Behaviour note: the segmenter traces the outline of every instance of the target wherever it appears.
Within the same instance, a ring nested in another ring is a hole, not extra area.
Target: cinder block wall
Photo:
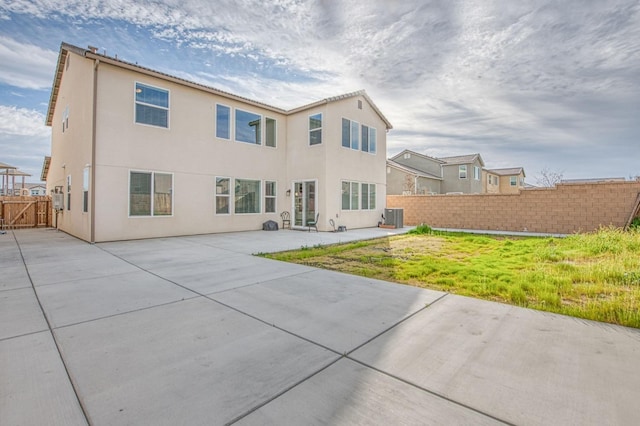
[[[387,208],[404,208],[404,224],[410,226],[425,223],[432,227],[483,230],[522,231],[545,233],[561,233],[590,232],[602,226],[624,227],[636,204],[640,189],[640,181],[625,182],[595,183],[589,184],[561,184],[553,188],[544,188],[524,190],[517,194],[420,195],[411,196],[387,195]]]

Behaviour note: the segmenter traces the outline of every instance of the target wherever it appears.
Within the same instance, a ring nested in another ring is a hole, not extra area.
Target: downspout
[[[95,62],[93,76],[93,83],[92,128],[91,153],[90,182],[90,243],[95,243],[95,191],[96,161],[96,131],[97,109],[97,97],[98,75],[98,68],[100,63],[100,59],[95,59]]]

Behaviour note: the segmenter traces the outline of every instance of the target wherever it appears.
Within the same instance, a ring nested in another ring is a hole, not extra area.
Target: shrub
[[[433,234],[433,232],[432,228],[425,224],[422,224],[409,231],[408,234],[420,235],[425,234]]]

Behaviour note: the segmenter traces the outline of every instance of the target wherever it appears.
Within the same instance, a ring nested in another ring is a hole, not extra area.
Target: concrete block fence
[[[465,229],[567,234],[593,231],[602,226],[624,227],[632,215],[637,215],[638,204],[640,195],[640,180],[635,181],[577,184],[560,184],[553,188],[540,188],[523,190],[516,194],[413,195],[409,196],[395,195],[387,195],[387,208],[404,208],[404,224],[410,226],[425,223],[432,227]]]

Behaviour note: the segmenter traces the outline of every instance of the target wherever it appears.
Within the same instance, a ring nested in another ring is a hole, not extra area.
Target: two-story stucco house
[[[391,195],[414,194],[478,193],[483,193],[482,170],[484,163],[480,154],[438,158],[432,157],[408,150],[403,151],[387,160],[387,193]]]
[[[387,160],[387,193],[395,195],[412,195],[437,194],[441,193],[442,181],[442,167],[444,161],[408,150],[405,150],[395,156]]]
[[[516,193],[525,188],[525,173],[523,167],[517,167],[515,168],[489,169],[483,169],[482,173],[483,175],[483,185],[485,193],[496,194],[511,194]]]
[[[281,222],[281,212],[290,212],[292,226],[304,229],[308,221],[318,218],[318,230],[330,230],[329,219],[348,228],[375,227],[385,206],[386,192],[386,133],[392,126],[364,91],[329,98],[291,110],[285,110],[100,54],[93,48],[85,49],[62,43],[46,121],[52,128],[51,156],[44,166],[48,191],[63,193],[64,205],[56,215],[58,228],[87,241],[105,241],[260,229],[266,220]]]

